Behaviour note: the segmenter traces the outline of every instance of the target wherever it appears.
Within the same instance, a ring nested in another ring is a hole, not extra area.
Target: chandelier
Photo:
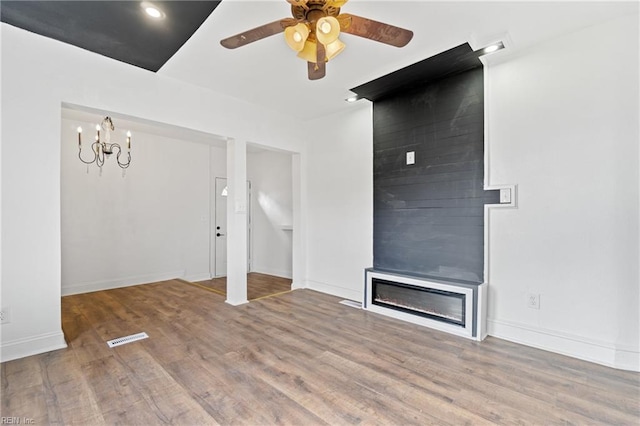
[[[96,125],[96,131],[95,142],[90,145],[93,155],[93,159],[87,161],[82,158],[82,127],[77,127],[78,137],[78,146],[79,152],[78,157],[83,163],[89,165],[94,163],[101,168],[104,164],[105,160],[115,153],[117,163],[120,168],[125,169],[129,167],[131,160],[131,132],[127,132],[126,162],[121,162],[120,158],[123,153],[121,146],[116,143],[111,143],[111,134],[115,129],[112,119],[107,115],[103,120],[101,124]],[[100,135],[103,135],[102,140]]]

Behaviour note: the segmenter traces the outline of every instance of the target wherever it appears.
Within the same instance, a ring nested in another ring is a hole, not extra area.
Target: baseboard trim
[[[247,304],[250,302],[247,300],[232,301],[228,299],[224,302],[232,306],[238,306],[242,305]]]
[[[19,339],[13,341],[5,342],[0,345],[0,362],[4,362],[65,348],[67,347],[62,331],[47,333],[30,337]]]
[[[595,363],[616,369],[640,372],[640,353],[637,348],[589,339],[579,336],[552,330],[532,327],[528,325],[504,320],[488,319],[488,334],[495,337],[544,350]]]
[[[281,278],[292,279],[292,272],[290,271],[281,270],[265,268],[258,267],[254,267],[250,272],[252,272],[269,275],[279,277]]]
[[[302,282],[293,280],[291,285],[291,289],[293,290],[300,289],[305,289],[306,287],[306,286],[305,282]]]
[[[185,273],[184,269],[179,271],[175,271],[156,274],[143,275],[116,279],[114,280],[107,280],[69,285],[63,285],[61,289],[62,296],[87,293],[92,292],[132,286],[150,283],[184,277]]]
[[[306,284],[303,288],[309,289],[351,300],[362,303],[363,299],[363,289],[359,290],[355,290],[315,281],[307,280]]]
[[[203,274],[199,274],[189,275],[182,278],[183,279],[190,282],[195,282],[211,280],[212,276],[208,273],[201,273]]]

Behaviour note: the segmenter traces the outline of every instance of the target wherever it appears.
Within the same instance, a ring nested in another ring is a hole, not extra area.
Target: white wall
[[[334,115],[309,124],[309,128],[325,129],[322,136],[308,142],[306,148],[307,158],[304,172],[306,181],[306,205],[303,210],[307,226],[306,231],[307,274],[306,287],[358,301],[362,300],[364,284],[364,269],[373,266],[373,146],[372,109],[366,100],[353,105],[353,111]]]
[[[66,346],[60,324],[61,268],[61,217],[60,164],[61,106],[63,102],[182,127],[216,135],[241,138],[265,145],[297,152],[299,143],[296,137],[300,130],[286,117],[241,101],[192,86],[3,24],[1,28],[2,94],[2,239],[1,304],[11,308],[12,323],[2,325],[1,348],[3,361]]]
[[[490,223],[489,334],[612,366],[640,370],[639,343],[640,334],[638,250],[639,220],[638,129],[639,121],[638,16],[632,16],[589,28],[535,47],[490,66],[488,70],[488,103],[490,184],[518,184],[518,209],[492,210]],[[540,310],[527,309],[526,293],[540,294]]]
[[[501,61],[488,64],[487,95],[489,170],[488,185],[518,185],[518,209],[491,209],[489,221],[489,333],[495,336],[619,368],[639,370],[639,242],[638,61],[637,16],[589,28],[512,55],[504,54]],[[370,110],[360,108],[349,115],[331,117],[332,126],[319,139],[308,142],[305,172],[307,201],[303,209],[307,223],[307,287],[361,301],[363,289],[363,269],[372,265],[372,142]],[[526,293],[539,293],[541,308],[537,311],[526,307]]]
[[[292,174],[292,154],[266,150],[257,152],[249,151],[247,155],[247,176],[252,184],[251,199],[252,225],[252,271],[288,278],[292,278],[292,230],[283,227],[291,228],[293,223]]]
[[[209,174],[224,174],[224,170],[217,171],[210,166],[209,152],[219,151],[217,157],[225,157],[224,149],[211,147],[205,144],[173,139],[133,130],[132,163],[124,178],[114,158],[108,159],[100,175],[97,165],[86,166],[78,160],[76,127],[83,126],[83,158],[89,159],[91,155],[89,144],[93,142],[95,124],[101,120],[99,116],[92,122],[62,119],[61,169],[62,294],[72,294],[181,277],[195,281],[209,278],[210,199]],[[111,141],[124,145],[126,128],[121,120],[113,119],[116,129]]]

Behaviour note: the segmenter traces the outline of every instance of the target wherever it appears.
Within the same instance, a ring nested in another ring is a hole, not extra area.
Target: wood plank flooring
[[[286,292],[291,290],[291,286],[292,280],[290,279],[252,272],[247,274],[247,297],[250,301]],[[204,286],[213,291],[226,296],[226,277],[222,277],[203,281],[196,282],[195,284]]]
[[[64,424],[297,425],[405,425],[516,424],[639,425],[640,416],[640,374],[616,370],[493,338],[478,343],[339,304],[338,298],[308,290],[297,290],[236,307],[225,304],[224,296],[175,280],[62,298],[64,332],[70,348],[1,364],[1,416],[33,419],[34,424]],[[150,338],[110,349],[105,341],[144,331]]]

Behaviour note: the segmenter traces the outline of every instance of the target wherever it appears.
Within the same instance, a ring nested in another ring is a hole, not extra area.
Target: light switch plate
[[[11,312],[9,307],[2,307],[0,310],[0,324],[4,324],[12,322],[11,321]]]
[[[511,203],[511,189],[509,188],[502,188],[504,189],[500,189],[500,203],[503,204],[507,204]]]
[[[407,165],[411,165],[415,164],[415,151],[411,151],[406,153],[406,163]]]

